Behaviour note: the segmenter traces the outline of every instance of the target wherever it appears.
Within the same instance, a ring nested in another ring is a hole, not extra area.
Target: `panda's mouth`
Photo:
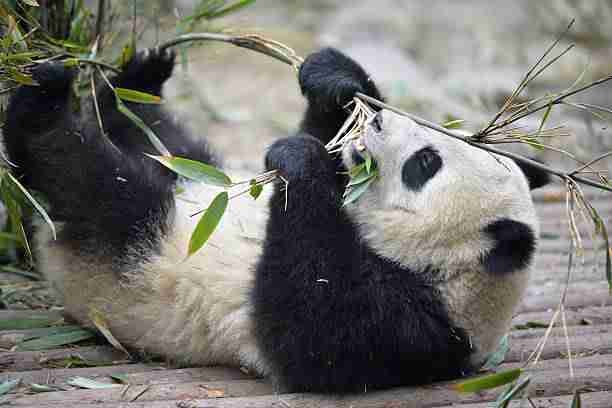
[[[361,165],[361,164],[365,163],[366,160],[363,153],[362,152],[366,150],[364,150],[360,151],[356,145],[355,146],[356,141],[352,143],[351,144],[351,158],[355,166]]]

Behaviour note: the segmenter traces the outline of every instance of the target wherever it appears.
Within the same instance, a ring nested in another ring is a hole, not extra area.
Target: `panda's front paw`
[[[142,50],[135,55],[125,66],[119,80],[122,86],[131,86],[136,89],[142,89],[147,90],[151,88],[155,89],[155,86],[163,84],[172,74],[175,63],[176,53],[170,49],[161,49],[157,47]]]
[[[323,145],[318,139],[306,135],[300,136],[288,137],[277,141],[270,146],[265,158],[265,164],[266,170],[278,170],[283,178],[289,181],[308,180],[324,177],[334,177],[335,173],[335,164]]]
[[[76,75],[76,70],[66,66],[61,62],[47,62],[42,64],[41,64],[32,69],[32,79],[36,82],[38,86],[37,88],[43,93],[63,92],[69,90],[73,80]]]
[[[299,81],[302,92],[312,105],[314,104],[324,111],[331,111],[343,107],[354,97],[357,92],[361,92],[378,99],[381,97],[375,85],[370,77],[358,63],[334,48],[325,48],[308,56],[301,66],[299,74]]]

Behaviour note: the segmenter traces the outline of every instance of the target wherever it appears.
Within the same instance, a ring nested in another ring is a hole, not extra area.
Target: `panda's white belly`
[[[451,320],[469,334],[474,353],[471,357],[471,362],[477,366],[483,363],[491,353],[497,349],[500,340],[510,326],[513,312],[516,308],[527,285],[529,268],[502,275],[494,275],[478,268],[470,270],[464,270],[452,275],[450,279],[442,283],[438,287],[445,299]]]

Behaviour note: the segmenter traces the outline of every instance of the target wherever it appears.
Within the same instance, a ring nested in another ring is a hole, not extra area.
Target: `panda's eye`
[[[438,152],[432,146],[428,146],[414,153],[404,164],[402,170],[402,181],[407,188],[416,191],[420,190],[426,183],[429,180],[439,171],[442,166],[442,160]]]

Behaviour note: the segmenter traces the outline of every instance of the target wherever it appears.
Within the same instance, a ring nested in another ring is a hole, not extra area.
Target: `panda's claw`
[[[126,88],[151,92],[158,94],[163,84],[172,74],[175,63],[176,53],[170,49],[155,47],[145,49],[137,53],[126,65],[123,72],[117,79],[117,85]]]

